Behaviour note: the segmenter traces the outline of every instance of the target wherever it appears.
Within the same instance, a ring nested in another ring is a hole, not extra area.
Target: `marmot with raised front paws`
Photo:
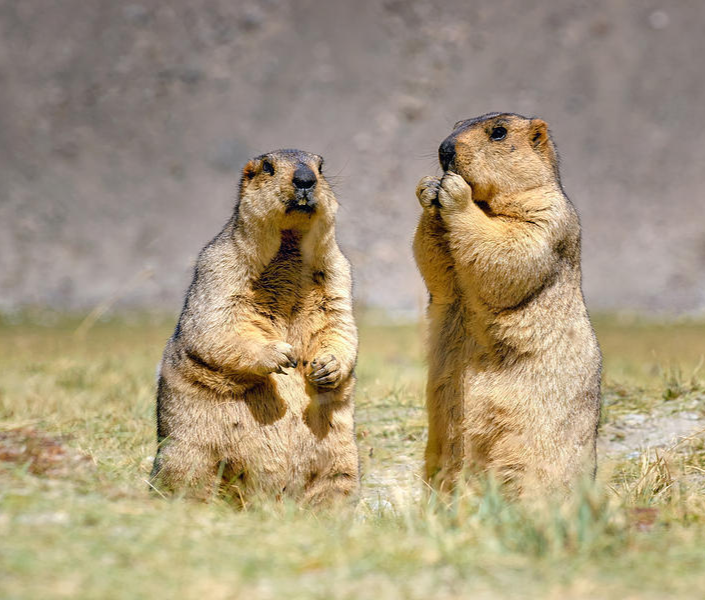
[[[321,157],[297,150],[280,150],[251,159],[244,168],[235,212],[222,231],[201,251],[178,324],[166,347],[160,369],[157,398],[157,431],[159,446],[150,481],[158,490],[179,491],[203,499],[219,491],[243,504],[255,496],[288,497],[316,504],[356,495],[359,484],[359,463],[354,431],[353,410],[354,367],[357,354],[357,332],[352,313],[350,266],[336,244],[334,225],[337,201],[321,171]]]
[[[424,177],[416,189],[423,211],[414,241],[415,258],[430,293],[427,401],[429,430],[425,459],[425,479],[439,490],[452,489],[463,471],[489,473],[521,492],[544,488],[568,490],[581,475],[594,476],[596,465],[596,438],[600,409],[601,354],[581,292],[580,227],[577,213],[561,188],[556,151],[545,122],[512,114],[494,113],[459,122],[438,149],[443,178]]]

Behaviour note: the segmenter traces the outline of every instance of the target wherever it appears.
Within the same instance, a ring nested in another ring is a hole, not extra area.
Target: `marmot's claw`
[[[282,369],[296,367],[298,362],[293,353],[294,351],[292,346],[285,342],[273,342],[267,346],[268,350],[265,356],[263,363],[264,369],[266,373],[286,374]]]
[[[416,188],[416,195],[421,205],[424,209],[428,209],[433,206],[439,207],[438,196],[441,182],[437,177],[427,176],[422,178]]]
[[[307,376],[308,380],[313,384],[319,387],[334,387],[341,380],[341,369],[337,359],[333,355],[329,354],[313,360],[310,364],[311,369]]]
[[[446,172],[440,182],[440,187],[438,195],[438,199],[442,208],[463,208],[472,198],[472,190],[464,178],[457,174],[452,172]]]
[[[312,381],[316,386],[320,387],[324,387],[333,386],[339,382],[340,376],[340,371],[336,371],[324,377],[318,378]]]

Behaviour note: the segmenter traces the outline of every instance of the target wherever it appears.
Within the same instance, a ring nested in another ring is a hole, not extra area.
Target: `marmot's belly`
[[[528,461],[539,461],[536,466],[542,466],[541,461],[551,460],[560,462],[565,460],[565,454],[576,450],[575,439],[584,437],[583,431],[594,431],[599,414],[589,403],[591,381],[578,371],[571,373],[567,367],[563,372],[548,369],[544,372],[518,367],[514,369],[477,371],[468,367],[464,380],[464,442],[470,459],[486,466],[499,466],[519,464]],[[587,444],[590,440],[584,439],[580,445]]]
[[[328,442],[328,431],[321,430],[321,408],[315,396],[306,385],[302,374],[290,369],[286,375],[272,375],[267,384],[251,388],[241,396],[221,406],[219,411],[224,430],[223,438],[217,452],[228,465],[228,469],[236,473],[244,473],[245,480],[255,487],[268,491],[294,493],[303,489],[323,457],[334,449]],[[325,426],[329,428],[329,421],[325,418]]]

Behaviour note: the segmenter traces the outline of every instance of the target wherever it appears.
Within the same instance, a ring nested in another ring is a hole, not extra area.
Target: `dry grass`
[[[505,502],[490,481],[473,487],[448,503],[423,496],[418,475],[424,442],[423,369],[419,326],[362,327],[358,396],[358,436],[363,458],[363,500],[352,515],[311,514],[288,504],[263,506],[238,513],[219,500],[207,505],[162,500],[147,493],[146,479],[155,445],[153,425],[154,370],[171,324],[139,316],[99,322],[82,336],[74,335],[79,321],[63,317],[43,326],[24,319],[0,324],[0,598],[141,598],[166,597],[251,598],[570,598],[695,598],[705,587],[705,386],[697,367],[705,351],[705,325],[698,323],[659,324],[598,319],[598,332],[605,354],[605,409],[599,480],[564,505],[524,506]],[[634,441],[644,427],[652,431],[651,449]],[[672,425],[692,422],[692,431],[683,438]]]

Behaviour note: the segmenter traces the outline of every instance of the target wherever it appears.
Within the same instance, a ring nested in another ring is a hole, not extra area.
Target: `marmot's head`
[[[473,189],[473,198],[480,201],[489,201],[496,193],[511,193],[559,182],[557,155],[545,121],[533,119],[510,113],[491,113],[472,119],[460,121],[455,125],[454,130],[439,146],[439,160],[444,171],[452,171],[462,176]]]
[[[239,212],[265,219],[279,219],[282,228],[307,228],[312,221],[320,217],[332,219],[337,209],[337,202],[328,183],[322,173],[323,160],[320,156],[299,150],[286,149],[270,152],[253,158],[245,165],[240,183],[240,188],[238,208]]]

